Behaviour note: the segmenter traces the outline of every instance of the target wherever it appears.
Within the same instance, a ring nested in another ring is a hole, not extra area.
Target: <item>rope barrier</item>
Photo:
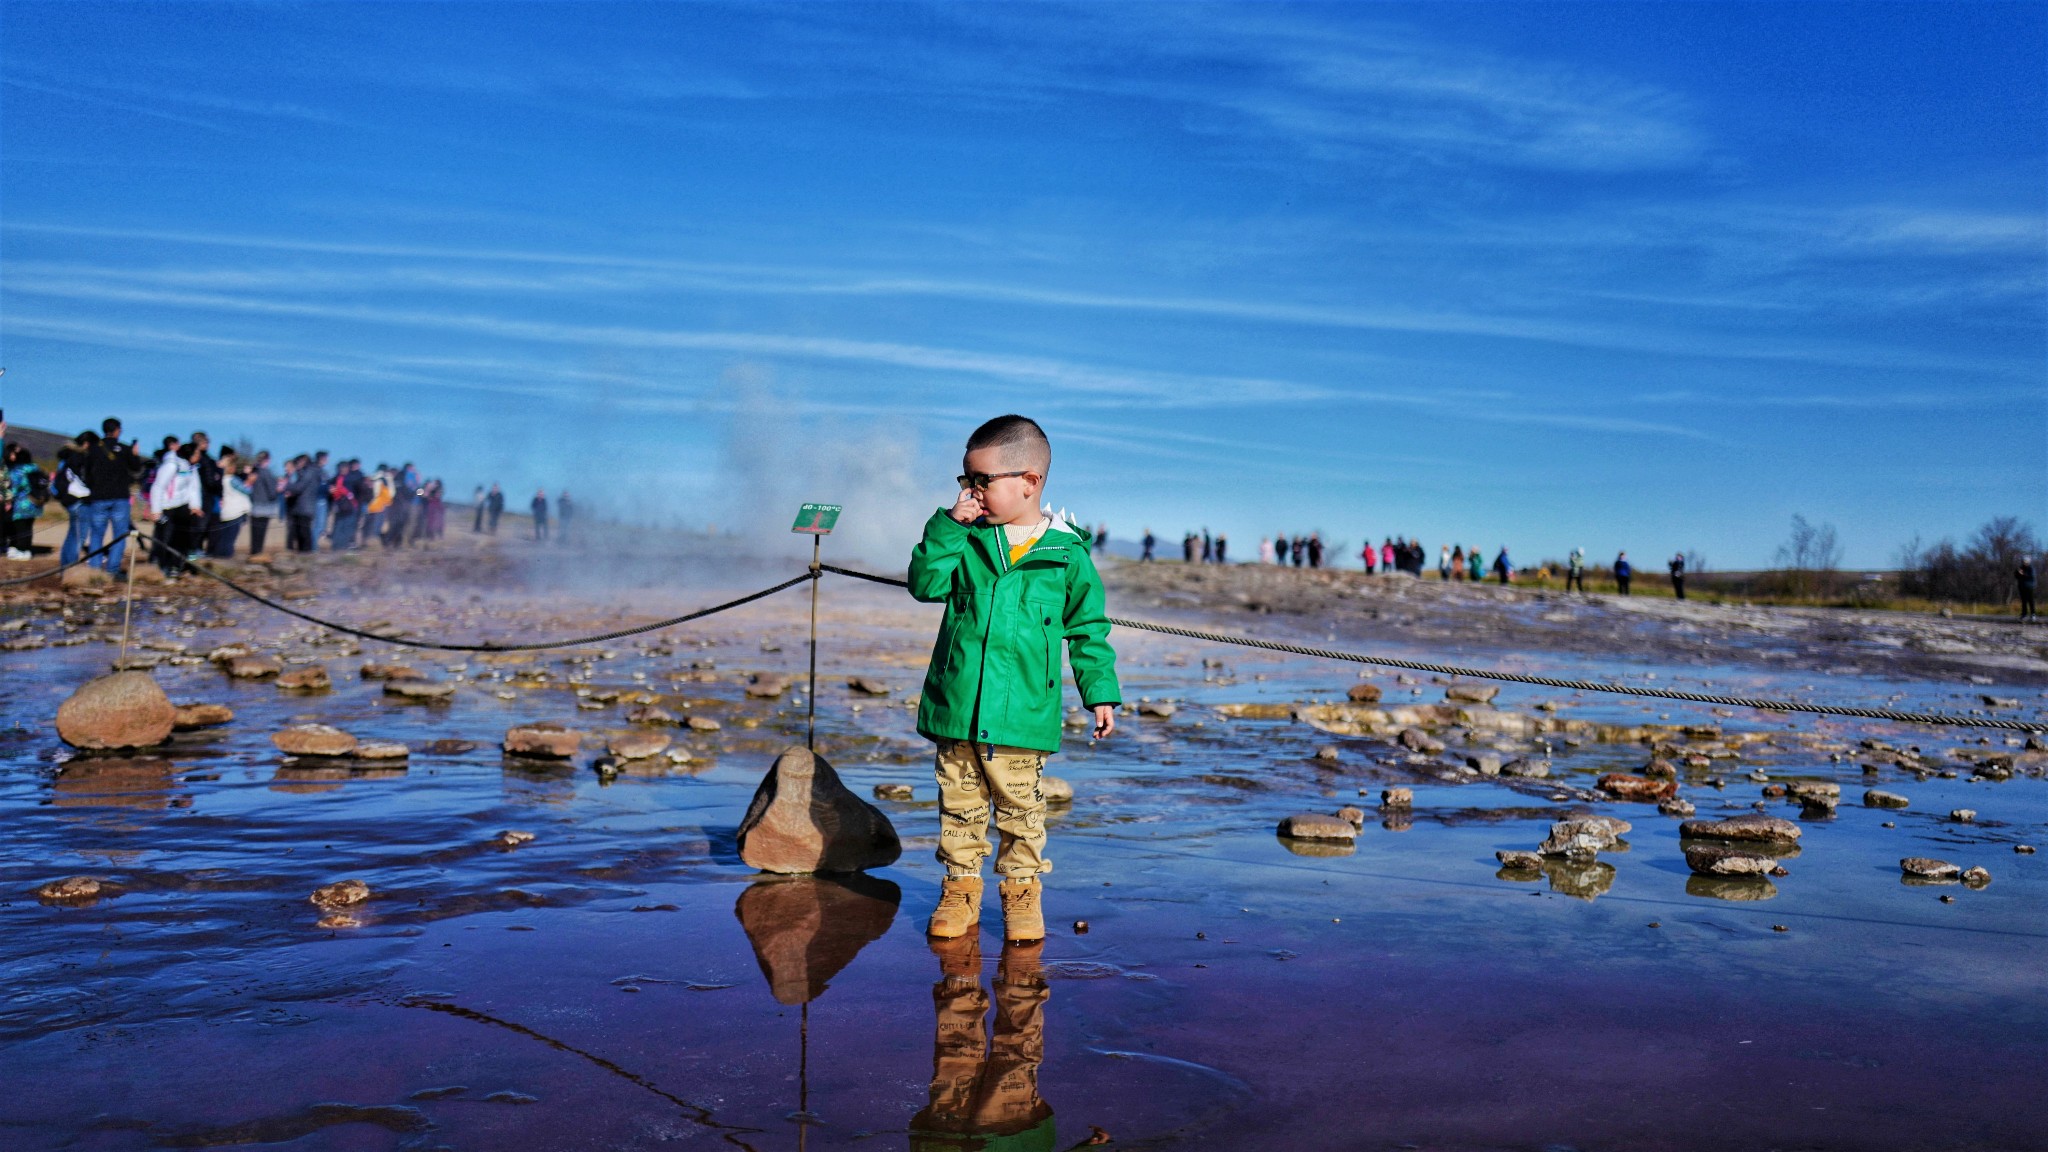
[[[311,615],[264,596],[211,569],[179,557],[184,567],[219,583],[247,598],[275,610],[346,635],[407,647],[446,651],[483,652],[535,651],[600,643],[663,629],[742,606],[818,578],[808,571],[771,587],[707,608],[647,624],[592,635],[542,642],[510,644],[492,643],[447,643],[381,635]],[[150,540],[148,544],[154,549],[172,551],[158,541]]]
[[[124,535],[115,535],[98,548],[81,556],[72,562],[29,575],[0,580],[0,587],[4,587],[29,583],[58,575],[71,569],[87,563],[110,551],[128,537]]]
[[[1731,696],[1625,685],[1611,682],[1557,678],[1400,659],[1232,635],[1111,616],[1107,619],[1114,626],[1209,642],[1229,644],[1290,654],[1442,675],[1499,681],[1564,689],[1755,709],[1943,726],[1969,726],[2032,733],[2048,730],[2042,723],[2011,719],[1807,703],[1780,699]],[[907,588],[907,581],[830,565],[821,565],[822,570],[879,584]]]

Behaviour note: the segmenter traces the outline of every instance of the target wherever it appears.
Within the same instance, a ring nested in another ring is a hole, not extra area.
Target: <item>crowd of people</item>
[[[139,518],[151,524],[149,556],[172,579],[200,557],[230,558],[236,554],[246,527],[248,555],[264,553],[276,523],[288,551],[306,552],[379,546],[395,549],[441,538],[445,532],[444,484],[423,476],[415,464],[365,466],[358,457],[331,463],[328,451],[298,454],[273,467],[272,453],[214,446],[206,432],[165,436],[154,450],[144,453],[135,441],[123,439],[123,422],[110,416],[97,431],[87,429],[58,450],[54,472],[44,470],[23,445],[6,442],[0,476],[0,508],[9,514],[5,534],[8,560],[29,559],[34,523],[52,499],[65,508],[69,521],[59,560],[67,566],[108,545],[92,563],[113,574],[123,566],[138,495],[145,504]],[[501,494],[489,508],[492,531],[503,505]],[[482,532],[486,505],[479,502],[477,531]]]

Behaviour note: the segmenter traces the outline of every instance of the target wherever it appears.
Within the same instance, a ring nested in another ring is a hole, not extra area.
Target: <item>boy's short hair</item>
[[[1034,466],[1042,470],[1049,468],[1051,455],[1049,440],[1041,427],[1030,418],[1014,414],[1008,414],[991,419],[980,426],[969,437],[965,451],[969,453],[991,447],[1003,449],[1004,458],[1008,461]]]

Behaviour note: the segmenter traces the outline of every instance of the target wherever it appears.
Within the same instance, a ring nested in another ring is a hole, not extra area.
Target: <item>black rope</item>
[[[1237,645],[1290,654],[1443,675],[1534,685],[1569,690],[1596,692],[1782,712],[1792,712],[1931,725],[1980,727],[2031,733],[2048,730],[2038,721],[1807,703],[1778,699],[1732,696],[1633,686],[1601,681],[1565,679],[1367,655],[1331,649],[1278,642],[1108,616],[1111,625],[1204,641]],[[820,565],[823,570],[879,584],[908,588],[907,581],[829,565]]]
[[[29,575],[0,580],[0,587],[24,584],[54,576],[86,563],[110,551],[127,538],[125,535],[115,535],[109,541],[98,548],[81,556],[72,562]]]
[[[600,643],[663,629],[732,609],[775,594],[818,577],[813,572],[807,572],[765,589],[716,605],[660,621],[599,634],[535,643],[503,644],[490,642],[469,644],[428,641],[381,635],[317,617],[264,596],[207,567],[192,563],[181,556],[179,562],[186,568],[224,585],[242,596],[275,610],[346,635],[408,647],[446,651],[489,652],[535,651]],[[174,551],[158,541],[150,540],[147,544],[159,550]]]

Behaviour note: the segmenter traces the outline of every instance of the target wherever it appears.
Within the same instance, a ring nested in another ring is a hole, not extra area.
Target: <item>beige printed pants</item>
[[[992,852],[987,830],[992,808],[1001,846],[994,871],[1003,878],[1024,879],[1052,870],[1045,857],[1045,807],[1040,781],[1047,753],[1021,748],[956,741],[939,743],[936,758],[936,775],[940,796],[941,824],[937,857],[951,875],[980,875],[981,863]]]

